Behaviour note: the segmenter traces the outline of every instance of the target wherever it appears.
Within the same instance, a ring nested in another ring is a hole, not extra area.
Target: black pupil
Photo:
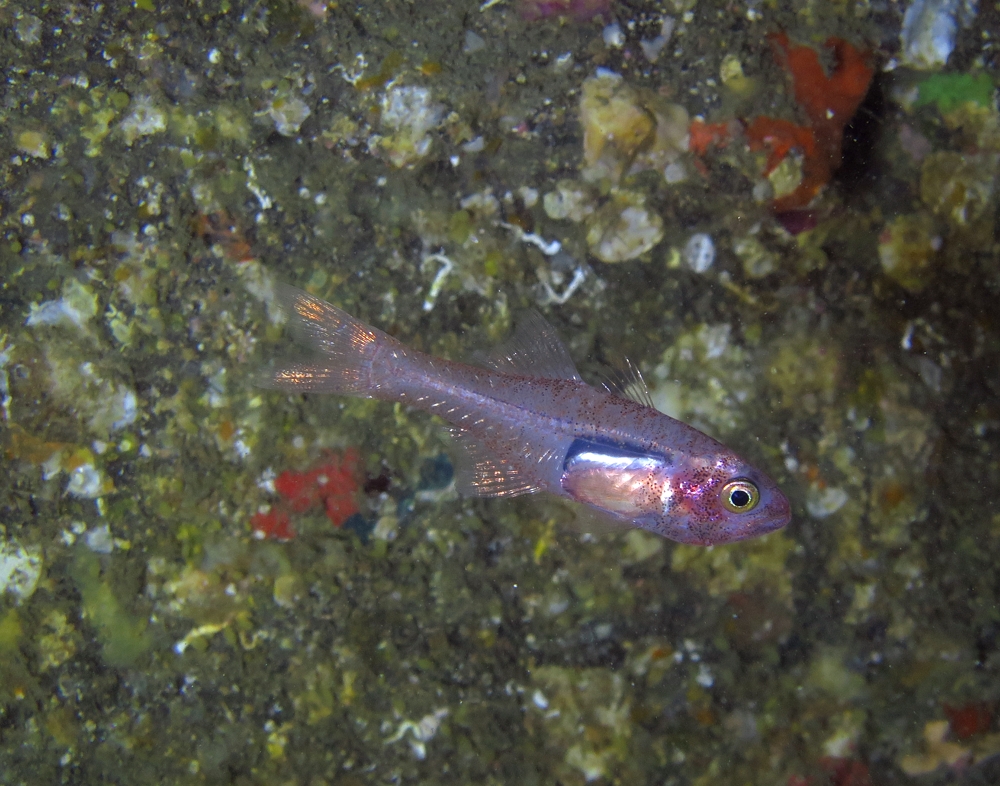
[[[733,506],[737,508],[741,508],[747,506],[751,500],[751,496],[746,490],[740,489],[736,489],[731,492],[730,501]]]

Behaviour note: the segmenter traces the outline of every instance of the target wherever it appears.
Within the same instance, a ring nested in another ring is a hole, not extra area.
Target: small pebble
[[[616,21],[608,25],[603,29],[602,34],[603,39],[606,45],[611,48],[621,48],[625,42],[625,38],[620,26]]]
[[[667,165],[664,170],[664,177],[667,183],[674,184],[684,182],[687,178],[687,172],[685,166],[680,162],[674,162]]]
[[[710,269],[714,261],[715,255],[714,243],[709,235],[704,233],[697,233],[690,237],[684,248],[683,257],[685,262],[695,273],[705,273]]]
[[[114,548],[114,541],[108,525],[104,524],[103,526],[93,528],[87,531],[84,538],[87,546],[92,552],[103,554],[110,554]]]
[[[466,30],[463,48],[463,53],[470,54],[480,51],[486,47],[486,43],[484,39],[476,33],[470,30]]]

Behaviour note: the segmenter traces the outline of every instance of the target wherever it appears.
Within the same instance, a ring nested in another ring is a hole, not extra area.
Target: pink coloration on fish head
[[[638,447],[591,440],[577,440],[570,446],[560,476],[560,491],[572,499],[589,505],[618,519],[681,542],[702,545],[722,544],[761,535],[785,526],[791,517],[788,502],[772,481],[714,440],[684,426],[695,451],[688,454],[679,452],[669,455],[646,451]]]
[[[671,490],[665,496],[664,514],[659,518],[657,531],[677,541],[700,545],[712,545],[732,542],[762,535],[784,527],[791,520],[790,503],[772,480],[727,450],[723,455],[700,460],[689,460],[686,466],[674,467],[668,482]]]

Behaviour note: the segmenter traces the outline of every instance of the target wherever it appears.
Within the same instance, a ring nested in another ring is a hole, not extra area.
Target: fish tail
[[[305,344],[319,355],[313,359],[286,364],[269,371],[263,381],[265,386],[288,391],[333,393],[372,397],[380,386],[372,368],[376,353],[383,346],[400,343],[386,334],[356,319],[341,309],[303,291],[287,286],[279,286],[278,293],[281,304],[290,317],[293,327]]]

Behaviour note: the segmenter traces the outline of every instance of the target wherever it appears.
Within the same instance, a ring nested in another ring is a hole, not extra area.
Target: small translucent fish
[[[444,360],[416,351],[326,302],[301,291],[283,287],[281,296],[295,323],[318,354],[314,361],[286,365],[269,374],[269,386],[292,392],[324,392],[397,401],[444,418],[464,455],[455,463],[458,490],[468,495],[510,497],[544,490],[587,505],[620,525],[639,527],[683,543],[714,545],[758,536],[784,527],[790,519],[790,505],[775,483],[716,440],[655,410],[639,374],[629,371],[614,389],[601,390],[584,383],[554,329],[535,311],[523,319],[511,339],[482,358],[482,367]]]

